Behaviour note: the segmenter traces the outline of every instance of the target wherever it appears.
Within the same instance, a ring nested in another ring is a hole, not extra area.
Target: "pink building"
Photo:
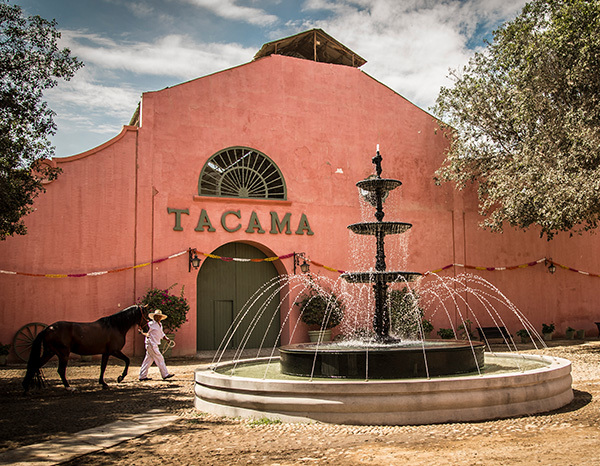
[[[117,137],[85,153],[49,161],[64,171],[36,201],[36,211],[26,218],[28,235],[0,242],[0,342],[8,343],[22,326],[36,321],[48,324],[58,320],[91,321],[131,305],[151,287],[183,289],[191,307],[187,323],[177,332],[175,354],[194,354],[197,350],[217,348],[222,333],[248,297],[270,278],[293,272],[292,252],[302,252],[313,262],[312,270],[333,277],[337,275],[318,263],[338,270],[354,267],[352,234],[345,227],[363,219],[355,183],[373,173],[372,158],[379,143],[385,176],[404,182],[388,210],[389,219],[413,223],[413,229],[404,236],[408,258],[392,252],[388,268],[428,272],[454,263],[493,268],[525,265],[512,270],[470,270],[495,284],[539,330],[542,323],[554,323],[559,334],[569,325],[595,337],[600,278],[561,268],[551,275],[543,264],[529,264],[544,257],[582,272],[599,273],[600,242],[595,234],[571,237],[565,233],[549,243],[535,231],[494,234],[480,229],[474,193],[455,192],[450,185],[436,186],[432,177],[444,158],[447,141],[434,118],[358,68],[366,61],[318,29],[265,45],[252,62],[159,91],[143,93],[139,111]],[[142,355],[142,338],[132,331],[124,352]],[[196,248],[202,261],[200,268],[189,271],[188,248]],[[280,260],[247,262],[222,260],[204,255],[253,259],[286,257]],[[458,265],[439,272],[443,276],[466,272]],[[522,325],[513,317],[506,323],[513,334]],[[291,333],[284,327],[281,342],[288,343]]]

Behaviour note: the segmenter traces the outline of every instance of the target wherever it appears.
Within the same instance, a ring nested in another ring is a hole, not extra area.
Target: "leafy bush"
[[[308,325],[316,327],[320,329],[330,329],[338,325],[342,320],[344,313],[345,307],[343,303],[333,292],[310,288],[300,296],[296,302],[301,311],[301,320]]]
[[[451,339],[455,338],[454,330],[451,328],[448,329],[444,328],[440,328],[437,333],[440,338],[445,339]]]
[[[555,327],[554,323],[552,323],[549,325],[548,325],[544,323],[542,325],[542,333],[545,334],[549,334],[554,332],[555,331]]]
[[[0,343],[0,355],[8,355],[10,350],[11,345],[9,344],[4,344]]]
[[[463,322],[458,328],[460,339],[465,340],[471,339],[473,338],[472,327],[472,322],[468,319],[467,319],[463,321]]]
[[[432,323],[428,320],[426,319],[422,319],[422,326],[424,334],[426,335],[433,331],[434,327]]]
[[[169,290],[177,285],[175,283],[166,289],[161,289],[155,288],[149,289],[144,297],[139,300],[139,304],[144,305],[148,305],[148,312],[160,309],[168,318],[162,321],[166,333],[172,333],[181,327],[187,320],[187,313],[190,308],[184,295],[184,287],[182,286],[180,296],[170,294]]]
[[[408,287],[404,287],[400,289],[391,290],[388,294],[388,302],[390,314],[390,324],[392,332],[398,335],[402,338],[414,338],[419,337],[419,323],[421,320],[423,327],[423,332],[426,334],[432,330],[433,326],[427,321],[423,319],[424,311],[419,305],[419,294]]]

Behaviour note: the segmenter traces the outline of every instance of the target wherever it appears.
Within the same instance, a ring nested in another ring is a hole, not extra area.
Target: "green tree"
[[[42,99],[44,90],[56,86],[58,77],[69,80],[82,65],[67,49],[59,49],[57,44],[60,34],[56,29],[56,22],[46,20],[38,16],[24,17],[21,7],[8,5],[5,0],[0,0],[0,240],[15,234],[26,234],[26,229],[22,217],[31,211],[34,200],[44,189],[42,183],[43,179],[55,179],[59,170],[39,162],[53,155],[54,149],[48,138],[56,132],[52,111]]]
[[[500,232],[504,223],[524,229],[537,224],[549,241],[559,231],[580,232],[597,228],[600,214],[600,69],[600,0],[535,0],[524,7],[520,15],[494,32],[493,40],[483,52],[477,53],[461,71],[450,73],[455,78],[453,87],[441,89],[433,110],[452,130],[448,131],[451,141],[446,160],[437,173],[437,181],[453,181],[460,190],[472,182],[477,183],[480,212],[485,218],[481,225]]]

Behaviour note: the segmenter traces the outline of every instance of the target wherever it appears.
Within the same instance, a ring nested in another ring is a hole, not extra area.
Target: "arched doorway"
[[[267,282],[278,276],[277,270],[271,262],[245,262],[208,259],[203,263],[197,278],[197,350],[217,350],[232,323],[250,297]],[[272,319],[280,302],[279,292],[259,319],[245,348],[259,348],[266,332],[266,336],[263,347],[271,347],[276,344],[280,325],[279,313]],[[261,251],[250,245],[242,243],[228,243],[215,250],[213,254],[223,257],[229,257],[255,259],[267,257]],[[237,347],[250,323],[270,293],[265,293],[251,309],[251,314],[244,319],[240,329],[236,333],[229,347]]]

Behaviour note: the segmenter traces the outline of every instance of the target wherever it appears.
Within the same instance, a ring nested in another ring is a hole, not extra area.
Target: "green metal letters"
[[[252,211],[251,217],[248,223],[248,227],[245,231],[247,232],[245,233],[254,233],[255,231],[259,233],[260,234],[264,234],[265,232],[261,225],[257,215],[256,212]]]
[[[189,215],[189,209],[181,209],[167,208],[168,214],[175,213],[175,225],[173,229],[175,231],[183,231],[183,229],[181,225],[181,214],[184,214]]]
[[[229,215],[233,215],[237,217],[239,219],[241,219],[241,215],[240,210],[234,211],[230,210],[223,213],[221,217],[221,224],[224,230],[228,232],[234,232],[238,231],[241,227],[241,224],[238,223],[234,228],[229,228],[226,223],[226,217]]]
[[[284,214],[282,220],[277,212],[271,210],[270,215],[271,224],[269,234],[281,234],[292,235],[292,213],[288,212]],[[237,210],[228,210],[222,213],[220,223],[223,230],[229,233],[237,232],[241,229],[244,222],[242,213],[240,209]],[[253,210],[247,223],[247,227],[244,231],[249,234],[257,233],[262,234],[266,233],[262,226],[259,215]],[[213,232],[217,231],[213,226],[206,209],[202,209],[198,221],[195,231],[202,232]],[[175,214],[175,224],[173,228],[174,231],[183,231],[182,218],[182,214],[189,215],[189,209],[179,209],[167,207],[168,214]],[[295,233],[297,235],[305,235],[312,236],[314,233],[311,228],[306,214],[302,213]],[[237,221],[230,218],[231,216],[236,217]]]
[[[271,227],[270,234],[277,234],[283,232],[282,226],[285,230],[285,234],[292,234],[290,225],[291,217],[291,213],[286,213],[282,221],[280,221],[277,212],[270,212],[271,220]]]
[[[216,231],[214,227],[212,225],[205,209],[202,209],[198,223],[196,229],[195,227],[195,231],[204,231],[204,227],[208,227],[208,232],[212,232]]]

